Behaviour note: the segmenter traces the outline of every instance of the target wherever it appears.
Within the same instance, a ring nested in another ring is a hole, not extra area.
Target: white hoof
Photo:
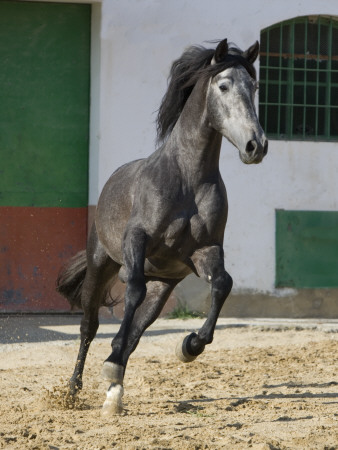
[[[123,406],[122,401],[123,393],[123,389],[122,385],[118,384],[116,385],[112,385],[107,392],[107,396],[102,408],[101,413],[102,416],[109,416],[123,413]]]

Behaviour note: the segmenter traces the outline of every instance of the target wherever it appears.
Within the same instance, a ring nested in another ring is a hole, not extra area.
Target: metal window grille
[[[338,141],[338,18],[323,16],[306,16],[278,23],[261,31],[260,72],[259,111],[260,121],[268,137],[272,139],[334,141]]]

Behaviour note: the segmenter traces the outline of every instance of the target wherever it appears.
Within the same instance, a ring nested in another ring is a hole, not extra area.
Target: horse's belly
[[[193,271],[185,264],[181,261],[172,259],[154,258],[147,258],[145,262],[144,271],[145,276],[154,277],[175,279],[184,278]]]
[[[182,279],[189,275],[192,271],[188,266],[180,261],[166,261],[161,258],[151,258],[145,260],[144,269],[144,275],[151,278],[174,279]],[[119,272],[119,277],[122,282],[127,282],[127,274],[126,269],[124,265],[122,265]]]

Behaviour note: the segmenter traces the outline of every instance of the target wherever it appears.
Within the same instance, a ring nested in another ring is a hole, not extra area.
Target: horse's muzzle
[[[245,153],[240,153],[241,161],[247,164],[257,164],[261,162],[266,155],[268,151],[268,140],[265,138],[260,141],[253,139],[248,141],[245,149]]]

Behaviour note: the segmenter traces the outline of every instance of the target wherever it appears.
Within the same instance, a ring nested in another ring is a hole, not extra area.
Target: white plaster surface
[[[250,0],[238,0],[230,5],[223,0],[102,0],[101,51],[100,70],[100,138],[97,168],[97,187],[91,188],[90,199],[95,203],[96,190],[100,191],[110,174],[119,166],[131,160],[148,156],[154,149],[156,111],[165,92],[170,65],[182,52],[186,46],[193,44],[211,45],[204,41],[226,38],[244,49],[260,38],[260,30],[278,22],[300,16],[315,14],[338,15],[338,0]],[[336,143],[270,141],[269,153],[261,165],[246,166],[240,162],[237,149],[224,140],[221,157],[220,168],[227,188],[229,201],[229,217],[225,237],[226,268],[233,277],[235,290],[250,289],[261,292],[274,292],[275,266],[275,209],[328,210],[337,210],[338,196],[338,184],[336,172],[338,165],[338,148]]]

